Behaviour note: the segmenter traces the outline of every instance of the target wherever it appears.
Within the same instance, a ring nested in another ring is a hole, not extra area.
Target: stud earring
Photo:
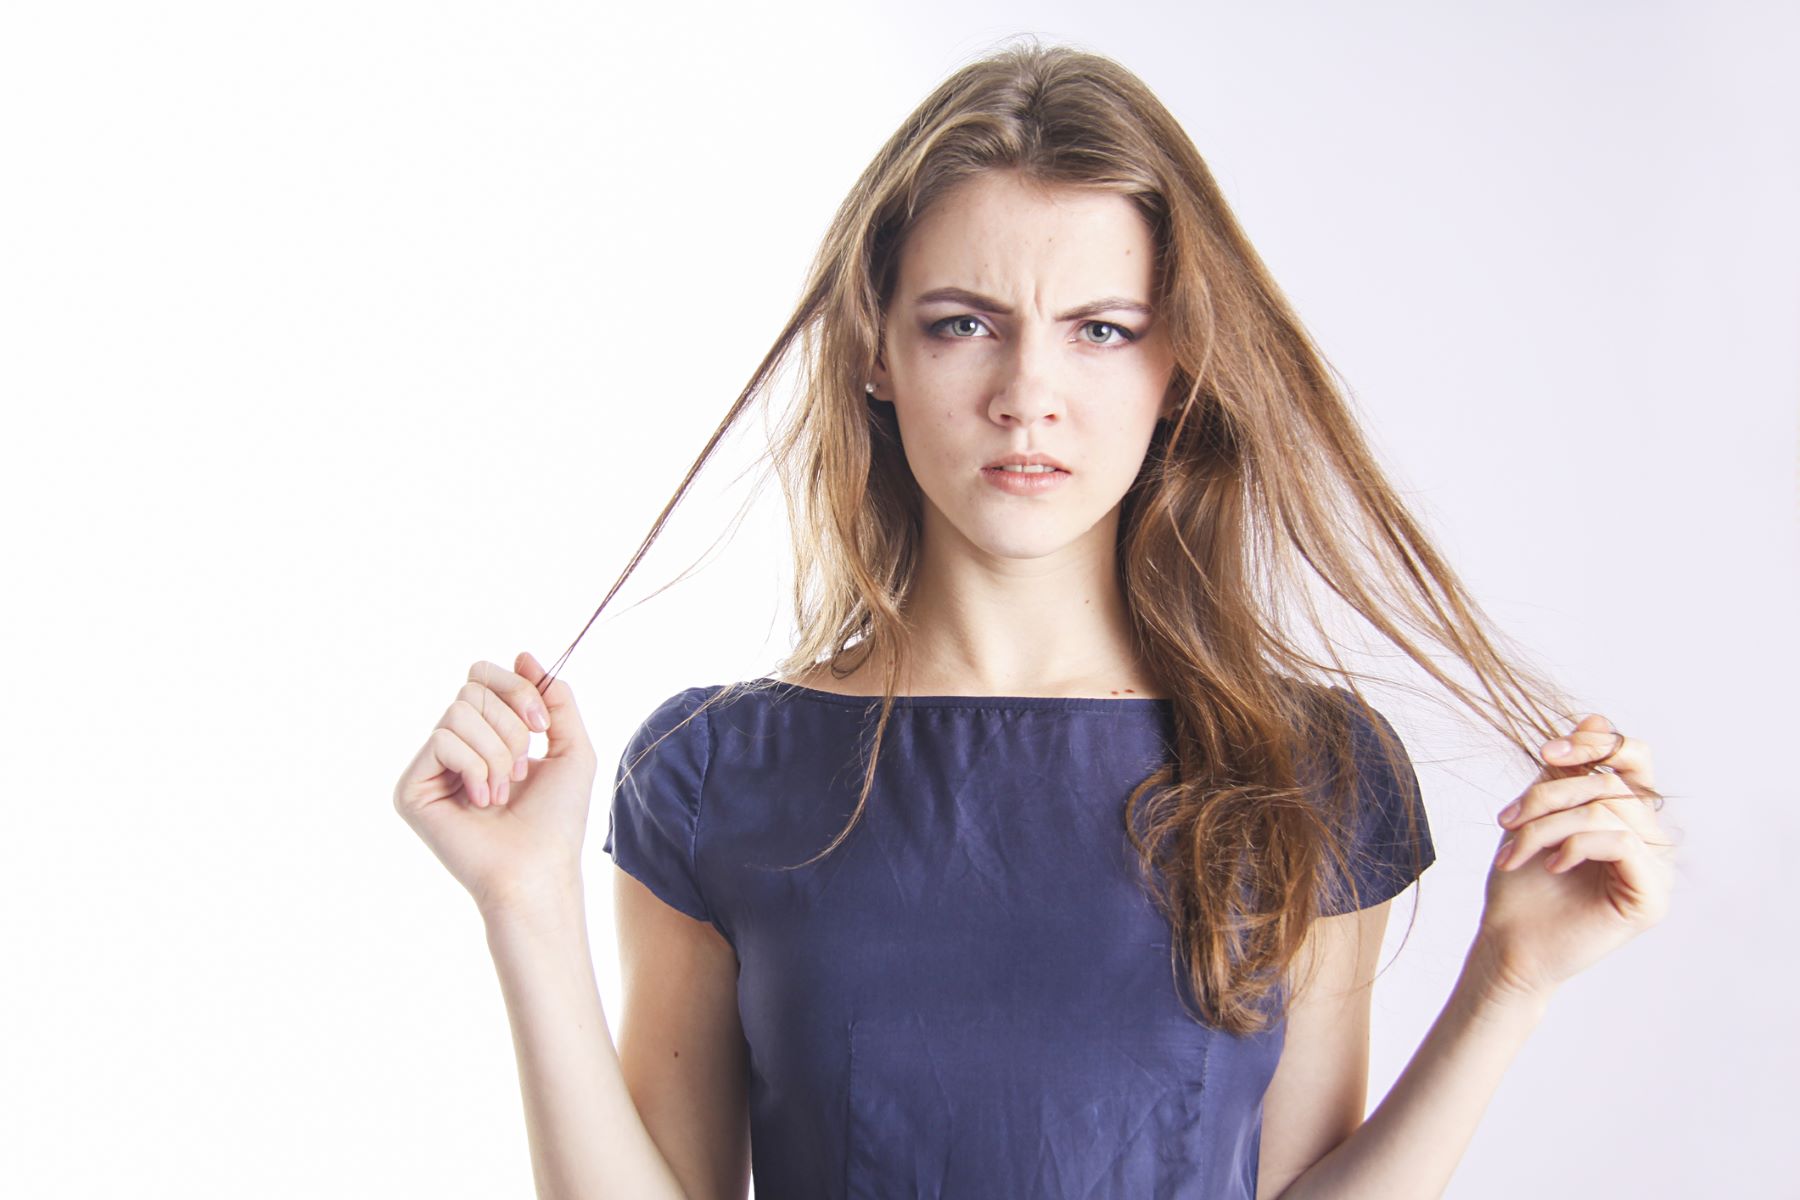
[[[869,395],[873,395],[875,391],[875,386],[873,382],[865,382],[865,392]]]

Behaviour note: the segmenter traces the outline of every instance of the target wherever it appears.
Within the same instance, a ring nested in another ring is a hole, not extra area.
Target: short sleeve
[[[698,881],[697,852],[702,790],[708,765],[710,735],[704,710],[695,715],[705,691],[694,687],[664,700],[631,736],[619,761],[604,848],[619,867],[640,881],[666,904],[698,920],[714,920]]]
[[[1350,712],[1358,778],[1352,844],[1347,847],[1358,890],[1353,906],[1333,863],[1327,860],[1324,869],[1328,878],[1320,915],[1334,915],[1378,905],[1405,890],[1435,861],[1435,850],[1417,778],[1407,750],[1389,721],[1370,705],[1358,703],[1347,689],[1335,688]],[[1390,737],[1395,757],[1390,761],[1377,727]]]

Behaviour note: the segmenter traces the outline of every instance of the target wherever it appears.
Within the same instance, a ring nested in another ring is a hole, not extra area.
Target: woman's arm
[[[1508,833],[1489,872],[1481,924],[1448,1003],[1387,1097],[1355,1132],[1303,1172],[1280,1195],[1280,1200],[1433,1200],[1441,1196],[1503,1074],[1542,1017],[1551,996],[1562,983],[1666,916],[1673,882],[1674,845],[1654,815],[1660,807],[1648,744],[1618,732],[1598,713],[1583,717],[1572,732],[1540,748],[1547,767],[1497,819]]]
[[[1281,1193],[1278,1200],[1436,1200],[1441,1197],[1506,1069],[1542,1018],[1549,996],[1518,992],[1503,985],[1485,944],[1477,937],[1444,1009],[1384,1100],[1349,1137],[1311,1165]]]
[[[488,939],[505,998],[519,1070],[537,1195],[541,1198],[644,1197],[650,1200],[687,1200],[682,1187],[649,1134],[627,1088],[596,985],[586,925],[582,886],[578,880],[549,886],[537,895],[482,910]]]

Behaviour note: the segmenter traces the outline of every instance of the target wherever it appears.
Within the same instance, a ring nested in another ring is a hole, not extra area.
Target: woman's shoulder
[[[860,699],[879,699],[881,694],[879,684],[869,687],[866,677],[870,674],[866,669],[860,669],[841,677],[835,674],[830,664],[820,663],[793,675],[782,674],[772,675],[766,679],[778,685]]]

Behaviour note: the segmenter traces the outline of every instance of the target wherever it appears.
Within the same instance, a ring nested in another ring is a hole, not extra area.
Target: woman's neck
[[[1100,580],[1054,569],[1038,573],[1022,572],[954,589],[934,586],[924,578],[904,608],[912,633],[908,669],[897,685],[898,695],[1113,697],[1163,698],[1165,694],[1154,672],[1132,654],[1127,611],[1109,570]],[[823,665],[792,681],[819,690],[854,695],[881,695],[887,661],[878,649],[849,655],[856,668],[840,677]]]

